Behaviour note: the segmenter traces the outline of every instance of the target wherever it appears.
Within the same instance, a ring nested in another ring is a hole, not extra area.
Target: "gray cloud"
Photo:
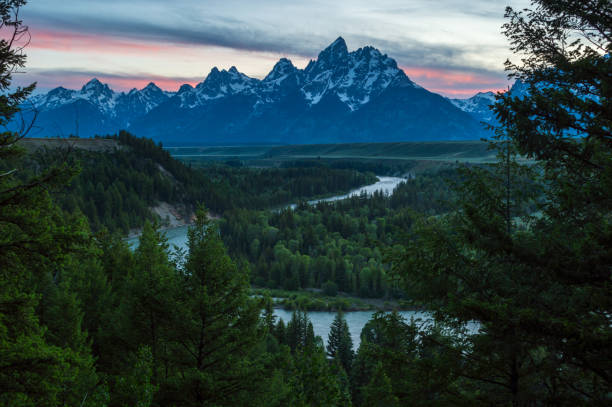
[[[412,16],[416,13],[431,13],[435,11],[437,13],[441,10],[447,13],[453,13],[458,15],[473,16],[494,19],[498,19],[503,16],[505,7],[509,2],[504,0],[470,0],[470,2],[453,0],[436,0],[435,4],[431,2],[414,2],[408,5],[392,8],[373,8],[372,12],[383,15],[394,15],[392,16],[402,15],[407,17]],[[519,1],[518,3],[525,3]]]
[[[185,27],[133,20],[86,16],[79,17],[60,15],[49,16],[31,12],[30,17],[34,24],[58,30],[110,36],[126,39],[133,39],[159,43],[174,43],[190,45],[205,45],[231,48],[240,50],[281,53],[288,53],[303,56],[313,56],[315,48],[308,44],[313,42],[313,37],[306,40],[279,35],[253,27],[242,20],[222,18],[212,18],[200,19],[198,28]]]
[[[125,86],[112,85],[113,81],[136,81],[155,82],[161,87],[168,90],[176,90],[170,89],[163,84],[171,82],[176,84],[176,89],[180,85],[186,83],[194,83],[202,81],[202,77],[169,76],[162,76],[146,72],[133,72],[129,73],[98,71],[94,70],[78,69],[29,69],[25,75],[18,75],[14,77],[14,84],[18,86],[28,85],[34,82],[38,83],[35,93],[45,92],[57,86],[57,83],[61,83],[64,88],[75,89],[79,88],[88,81],[93,78],[97,78],[104,82],[111,82],[111,87],[117,90],[128,90]]]
[[[336,36],[310,35],[305,39],[300,33],[290,35],[282,35],[256,27],[236,18],[227,18],[209,17],[201,20],[198,28],[186,27],[149,22],[86,16],[77,17],[64,15],[44,16],[32,12],[30,18],[37,25],[59,30],[159,43],[171,43],[191,45],[216,46],[252,52],[265,52],[295,55],[314,59],[322,49],[334,40]],[[486,52],[480,45],[464,46],[437,44],[427,44],[411,39],[406,39],[400,42],[387,40],[383,38],[350,33],[341,33],[348,42],[374,46],[398,61],[400,65],[420,66],[426,68],[465,70],[474,73],[503,74],[500,60],[500,70],[494,71],[468,64],[466,55],[477,47],[479,52]]]
[[[176,0],[169,2],[165,0],[63,0],[53,5],[49,2],[33,2],[24,9],[24,20],[34,27],[79,34],[99,35],[102,41],[109,36],[126,41],[141,41],[155,44],[203,46],[214,46],[249,52],[314,58],[340,34],[346,39],[350,48],[372,45],[396,60],[400,66],[457,71],[482,76],[483,82],[497,80],[504,82],[503,60],[498,61],[500,69],[492,69],[497,61],[475,61],[473,55],[498,55],[507,48],[503,40],[498,46],[466,43],[449,45],[442,42],[426,43],[410,36],[402,21],[409,22],[413,19],[436,18],[436,13],[442,13],[446,16],[457,16],[458,26],[450,27],[449,32],[472,28],[461,25],[468,21],[486,21],[489,27],[497,18],[501,26],[503,11],[507,1],[522,6],[530,0],[438,0],[434,3],[427,0],[380,0],[374,5],[369,0],[337,0],[333,2],[320,0],[298,1],[290,0],[224,1]],[[117,73],[97,72],[93,69],[71,71],[74,76],[81,75],[120,79],[156,77],[146,73]],[[71,70],[65,69],[31,74],[58,78],[69,75]],[[183,78],[188,83],[202,78]],[[457,89],[464,85],[457,84]]]

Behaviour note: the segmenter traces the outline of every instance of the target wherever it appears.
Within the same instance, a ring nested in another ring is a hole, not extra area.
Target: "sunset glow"
[[[497,11],[505,5],[505,1],[475,1],[470,10],[450,0],[441,1],[449,12],[443,21],[438,18],[427,2],[417,1],[408,8],[399,7],[404,3],[393,0],[384,0],[375,7],[364,1],[344,0],[329,6],[286,3],[278,0],[264,0],[256,5],[234,1],[218,3],[183,0],[173,3],[138,0],[127,3],[113,3],[113,8],[103,1],[78,2],[68,0],[52,6],[47,2],[32,3],[23,15],[30,25],[31,41],[28,47],[28,72],[24,75],[17,75],[16,82],[22,85],[36,80],[40,92],[59,86],[77,89],[94,76],[117,90],[140,88],[152,81],[165,90],[176,91],[184,82],[194,85],[202,81],[214,66],[224,69],[234,66],[247,75],[261,79],[269,72],[279,58],[286,57],[301,69],[336,37],[342,34],[351,50],[371,44],[396,60],[413,81],[429,90],[450,97],[468,97],[480,91],[505,90],[509,83],[503,70],[503,62],[508,55],[507,45],[499,30],[504,18]],[[471,20],[470,30],[466,31],[463,19],[468,14]],[[524,0],[511,1],[522,6]],[[477,38],[482,44],[473,44]]]

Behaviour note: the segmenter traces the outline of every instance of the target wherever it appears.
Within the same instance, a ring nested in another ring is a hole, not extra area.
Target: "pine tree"
[[[121,329],[128,345],[128,351],[135,352],[143,345],[149,346],[152,357],[153,384],[157,385],[167,379],[165,364],[168,363],[170,338],[174,320],[180,311],[178,294],[179,284],[179,275],[169,260],[168,246],[164,233],[157,230],[157,226],[146,221],[139,241],[139,245],[134,254],[134,267],[124,286],[122,311],[127,317],[126,324]]]
[[[182,284],[181,318],[176,321],[174,328],[175,335],[174,340],[178,345],[173,363],[177,368],[176,403],[183,405],[235,405],[236,400],[244,400],[248,391],[255,391],[260,377],[252,372],[250,354],[262,338],[259,323],[260,304],[249,297],[248,272],[238,268],[228,256],[215,225],[209,222],[205,209],[199,209],[195,225],[188,231],[189,249]]]
[[[416,363],[419,357],[419,344],[417,338],[418,330],[413,322],[408,324],[402,316],[396,312],[387,313],[378,311],[365,325],[361,333],[361,342],[354,363],[351,379],[353,391],[353,402],[357,405],[367,406],[364,390],[373,379],[380,363],[379,377],[383,373],[390,382],[393,397],[398,399],[401,405],[408,404],[419,405],[421,399],[430,398],[423,389],[427,388],[428,384],[421,376]],[[380,385],[384,378],[380,377],[377,379]]]
[[[350,402],[340,387],[338,380],[325,356],[325,352],[321,344],[319,343],[307,348],[301,350],[294,355],[295,365],[296,372],[294,372],[291,384],[297,400],[294,405],[315,406],[349,406]]]
[[[342,312],[339,310],[331,326],[328,338],[327,351],[327,355],[332,358],[338,360],[346,372],[350,374],[354,355],[352,338],[351,338],[347,322]]]
[[[611,337],[610,266],[612,262],[610,217],[612,158],[610,139],[610,98],[612,63],[609,58],[611,33],[609,1],[549,1],[534,1],[535,10],[516,12],[508,8],[505,30],[515,51],[521,53],[522,66],[507,65],[514,75],[528,84],[528,94],[516,95],[509,93],[500,96],[495,108],[502,125],[497,131],[500,137],[495,144],[500,152],[500,162],[488,168],[467,170],[455,212],[443,217],[421,220],[396,269],[403,278],[410,296],[433,309],[438,320],[455,329],[471,320],[480,322],[480,331],[469,335],[465,346],[449,346],[448,352],[454,352],[469,360],[458,373],[464,396],[485,399],[492,403],[523,405],[534,399],[558,403],[603,402],[608,396],[611,373],[609,341]],[[538,161],[530,167],[518,165],[517,152]],[[537,172],[543,173],[543,182],[539,185]]]
[[[556,370],[568,373],[567,377],[558,377],[560,387],[576,397],[591,397],[594,401],[608,398],[612,374],[611,353],[608,344],[612,339],[612,330],[609,318],[612,308],[610,269],[612,264],[612,228],[610,216],[612,209],[612,75],[612,17],[610,1],[606,0],[571,1],[567,0],[545,0],[534,2],[535,9],[528,11],[506,10],[509,20],[504,29],[514,51],[521,54],[521,64],[506,63],[511,75],[523,81],[528,89],[523,98],[508,94],[501,97],[495,108],[502,124],[521,153],[542,163],[545,181],[548,187],[540,210],[542,215],[533,227],[533,245],[526,250],[522,248],[521,261],[537,275],[540,307],[524,324],[524,328],[539,339],[552,355],[556,355],[563,367]]]
[[[311,349],[314,345],[316,340],[315,338],[313,326],[306,313],[298,309],[293,312],[292,317],[286,327],[286,342],[293,352],[300,352],[306,349]]]
[[[63,303],[70,318],[66,327],[59,325],[52,332],[41,326],[39,317],[36,313],[39,305],[39,283],[48,277],[51,271],[60,268],[67,254],[86,241],[88,236],[80,234],[63,221],[61,212],[51,199],[49,191],[66,182],[74,173],[64,163],[42,170],[31,177],[20,176],[19,161],[24,152],[16,143],[26,135],[30,124],[25,122],[17,131],[0,131],[0,389],[0,406],[54,406],[66,403],[94,405],[98,400],[81,387],[73,385],[80,380],[80,367],[91,367],[91,356],[87,350],[81,326],[82,316],[77,299],[63,287],[58,287],[56,307]],[[20,106],[34,89],[34,85],[12,88],[12,73],[24,67],[26,59],[23,48],[27,43],[28,34],[18,12],[27,2],[23,0],[0,0],[0,27],[4,35],[0,41],[0,124],[5,130],[10,121],[18,121]],[[59,317],[59,308],[54,314]],[[64,340],[71,342],[66,346]]]

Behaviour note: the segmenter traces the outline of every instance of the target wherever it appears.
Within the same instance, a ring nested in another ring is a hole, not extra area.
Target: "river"
[[[321,199],[308,201],[311,205],[320,202],[329,202],[344,199],[364,193],[370,195],[377,191],[381,191],[386,194],[391,194],[398,185],[406,179],[395,177],[378,176],[378,180],[376,183],[364,186],[351,191],[349,193]],[[353,342],[355,351],[358,347],[360,342],[360,333],[364,326],[374,313],[373,311],[355,311],[353,312],[346,312],[345,315]],[[331,324],[336,314],[333,312],[313,311],[307,313],[311,320],[315,334],[321,337],[326,344]],[[166,236],[171,248],[175,246],[186,250],[187,246],[187,232],[189,225],[165,229]],[[400,312],[409,322],[412,317],[416,319],[420,318],[427,322],[432,318],[423,312],[411,311],[402,311]],[[275,309],[275,315],[283,320],[285,324],[289,322],[292,312],[280,309]],[[138,236],[126,239],[131,248],[138,246]],[[295,204],[286,206],[291,208],[295,208]]]
[[[377,176],[378,180],[376,183],[364,186],[353,190],[346,194],[334,196],[326,198],[308,201],[309,204],[313,205],[320,202],[330,202],[345,199],[356,195],[358,196],[365,192],[366,194],[370,195],[377,191],[381,191],[386,194],[391,194],[398,185],[405,180],[405,178],[381,176]],[[186,250],[187,246],[187,231],[190,226],[186,225],[173,228],[164,229],[169,244],[172,249],[175,246]],[[126,242],[133,248],[137,247],[139,236],[126,239]],[[295,208],[296,204],[292,204],[285,207]]]
[[[353,190],[346,194],[334,196],[326,198],[308,201],[309,204],[313,205],[322,202],[332,202],[348,198],[354,196],[358,196],[364,193],[371,195],[375,192],[380,191],[386,194],[392,194],[393,191],[400,183],[406,180],[404,178],[381,176],[377,176],[378,180],[376,183],[364,186]],[[295,208],[296,204],[286,206],[291,208]]]
[[[351,312],[345,312],[344,316],[347,321],[355,352],[360,345],[360,335],[362,330],[365,325],[371,318],[375,311],[353,311]],[[336,315],[336,312],[318,311],[309,311],[307,314],[313,325],[315,335],[320,336],[327,345],[328,336],[330,331],[330,327]],[[432,321],[432,317],[426,313],[421,311],[399,311],[399,314],[403,316],[409,324],[412,317],[416,320],[421,320],[426,323]],[[286,325],[291,319],[292,311],[281,309],[274,309],[274,315],[283,320]]]
[[[310,204],[315,204],[319,202],[330,202],[348,198],[356,195],[360,195],[364,192],[370,195],[377,191],[381,191],[386,194],[391,194],[398,185],[406,179],[402,178],[379,176],[376,183],[361,187],[351,191],[347,194],[339,195],[327,198],[309,201]],[[346,312],[345,315],[355,350],[359,347],[361,331],[365,325],[371,318],[375,311],[354,311],[352,312]],[[336,314],[335,312],[317,311],[311,311],[306,313],[312,322],[315,334],[321,337],[326,345],[331,325]],[[166,229],[165,233],[171,248],[175,246],[185,249],[187,248],[187,232],[189,225]],[[432,320],[431,316],[424,312],[418,311],[402,311],[398,312],[409,322],[413,318],[416,320],[420,320],[426,323]],[[292,311],[280,309],[275,309],[274,314],[281,319],[287,324],[291,320]],[[126,239],[131,247],[136,247],[138,243],[138,236]],[[288,207],[295,208],[295,204],[286,206]],[[477,331],[477,325],[471,328]]]

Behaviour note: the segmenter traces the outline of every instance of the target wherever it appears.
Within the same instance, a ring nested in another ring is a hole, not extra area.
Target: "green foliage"
[[[129,230],[141,227],[145,220],[154,221],[155,217],[150,209],[162,202],[172,205],[183,219],[189,219],[199,202],[204,202],[216,214],[235,208],[263,209],[317,197],[347,192],[351,189],[376,181],[374,176],[349,169],[323,168],[272,168],[266,169],[238,168],[222,165],[216,165],[193,169],[175,159],[159,145],[149,139],[136,137],[122,130],[118,135],[105,137],[118,143],[112,151],[93,151],[80,148],[77,140],[75,149],[53,148],[42,148],[14,162],[22,174],[26,174],[33,168],[45,168],[66,161],[74,168],[79,168],[80,174],[72,179],[68,187],[56,192],[55,197],[65,211],[80,212],[87,217],[93,230],[99,231],[107,227],[111,232],[120,231],[126,234]],[[8,167],[0,163],[0,170]]]
[[[227,406],[572,405],[607,405],[610,400],[610,307],[612,148],[610,132],[610,23],[608,1],[538,0],[534,11],[508,12],[505,30],[515,51],[525,54],[521,66],[507,65],[530,89],[526,96],[501,95],[495,109],[502,124],[494,145],[500,155],[496,164],[422,174],[401,184],[392,196],[374,195],[271,212],[254,211],[294,200],[338,192],[372,181],[372,176],[358,171],[381,170],[371,163],[305,161],[284,163],[284,168],[248,170],[236,162],[194,170],[175,160],[156,143],[121,132],[114,138],[120,147],[111,153],[54,150],[23,157],[16,143],[25,133],[5,131],[0,134],[0,406]],[[352,305],[345,292],[372,297],[402,296],[400,288],[389,276],[398,277],[412,303],[427,308],[435,323],[407,322],[397,313],[376,313],[362,330],[360,346],[355,356],[346,321],[340,312],[331,327],[326,350],[302,308],[341,309]],[[225,215],[218,228],[201,209],[189,233],[189,253],[170,257],[165,236],[150,222],[149,207],[162,201],[184,206],[187,215],[199,200]],[[10,41],[0,40],[0,125],[10,122],[33,87],[11,89],[11,73],[26,60]],[[297,309],[287,324],[274,318],[272,300],[250,297],[248,263],[255,269],[252,279],[257,285],[295,290],[315,287],[336,298],[297,294],[285,301]],[[0,1],[1,28],[25,35],[17,13],[24,0]],[[124,230],[144,225],[139,247],[132,253],[122,239],[106,230]],[[80,162],[82,173],[66,191],[65,185],[76,173],[74,163]],[[538,161],[527,167],[516,160],[517,153]],[[385,263],[384,252],[392,248],[392,270]],[[455,191],[447,189],[444,177],[455,183]],[[229,257],[219,232],[238,262]],[[404,172],[410,165],[385,168]],[[363,152],[363,145],[342,146]],[[83,214],[98,233],[93,236]],[[321,152],[321,146],[299,148]]]
[[[153,405],[154,396],[158,388],[153,383],[153,373],[154,369],[153,362],[153,356],[149,347],[142,346],[138,349],[132,370],[124,372],[118,379],[113,394],[114,402],[118,405],[124,406],[145,407],[149,407]]]
[[[73,172],[63,164],[49,167],[42,171],[24,176],[12,165],[22,154],[16,144],[27,132],[27,124],[19,132],[3,131],[0,135],[0,155],[2,159],[0,173],[0,389],[0,405],[12,406],[101,405],[105,398],[97,391],[98,385],[91,355],[82,326],[83,316],[78,299],[67,276],[70,263],[87,240],[88,234],[79,219],[65,217],[52,201],[48,192],[69,179]],[[0,39],[0,124],[5,126],[20,111],[20,105],[35,87],[11,88],[12,73],[24,66],[26,60],[21,48],[27,43],[28,34],[19,15],[19,10],[27,2],[18,0],[0,2],[0,27],[8,37]],[[43,304],[46,308],[47,314],[40,312]]]
[[[341,201],[320,203],[313,206],[303,204],[294,209],[285,209],[277,212],[237,210],[226,212],[220,228],[224,240],[233,255],[248,259],[253,269],[252,282],[257,286],[290,290],[309,288],[327,288],[327,295],[333,295],[334,290],[362,297],[401,297],[401,293],[386,277],[387,267],[384,263],[383,252],[399,242],[411,227],[414,211],[423,211],[434,214],[447,210],[449,206],[441,201],[451,196],[446,179],[458,178],[456,171],[447,170],[423,175],[400,184],[390,197],[377,192],[372,196],[357,196]],[[304,308],[306,304],[296,304]]]
[[[336,283],[332,281],[328,281],[322,284],[322,286],[323,292],[325,295],[334,297],[337,295],[338,291],[338,287]]]
[[[343,193],[363,185],[374,183],[376,179],[372,173],[364,173],[354,170],[323,167],[302,168],[298,167],[280,168],[238,168],[220,165],[209,165],[200,169],[215,184],[215,191],[224,196],[223,209],[241,208],[254,209],[261,209],[281,206],[294,202]]]
[[[67,365],[67,354],[60,348],[51,346],[44,340],[44,329],[40,326],[34,313],[35,301],[32,296],[9,291],[6,287],[2,287],[2,293],[0,299],[0,385],[3,390],[0,396],[0,405],[7,406],[51,406],[56,405],[58,396],[61,391],[62,371]]]
[[[201,174],[197,174],[169,156],[162,148],[149,139],[137,138],[123,131],[113,138],[118,144],[113,151],[91,151],[77,148],[69,150],[59,148],[39,150],[27,156],[20,165],[25,168],[45,167],[50,162],[67,161],[80,170],[80,174],[73,178],[69,186],[56,193],[55,197],[62,207],[69,212],[79,212],[85,214],[94,232],[107,228],[112,232],[119,231],[126,233],[131,229],[142,227],[145,220],[154,221],[154,216],[150,209],[161,202],[173,204],[184,218],[189,216],[198,201],[209,197],[210,183]]]
[[[610,305],[610,266],[612,262],[610,216],[610,179],[612,156],[610,141],[610,45],[609,2],[543,0],[534,2],[535,9],[517,12],[508,8],[505,30],[515,51],[521,54],[522,65],[506,64],[513,74],[527,84],[528,94],[520,96],[511,94],[501,95],[495,109],[502,125],[498,132],[499,163],[489,171],[468,171],[460,189],[456,212],[440,218],[424,218],[414,229],[411,241],[397,258],[397,272],[404,282],[409,296],[433,310],[438,321],[449,327],[461,327],[471,320],[481,324],[478,332],[465,335],[465,343],[445,343],[446,352],[459,355],[465,366],[455,372],[460,392],[454,397],[468,403],[527,405],[535,399],[545,404],[604,404],[610,401]],[[516,163],[516,152],[538,160],[538,167],[528,168]],[[530,216],[529,208],[538,208],[537,216]]]
[[[351,406],[348,379],[342,368],[338,369],[327,360],[321,338],[315,337],[312,324],[305,313],[299,310],[294,312],[287,326],[280,320],[271,334],[280,345],[273,353],[277,355],[274,367],[287,392],[279,405],[312,406]]]
[[[363,392],[364,405],[376,407],[390,407],[399,406],[399,400],[393,393],[391,382],[384,371],[382,363],[379,362],[375,368],[370,381],[367,386],[364,387]]]
[[[236,400],[246,396],[242,393],[256,389],[258,377],[252,377],[253,370],[249,358],[250,351],[260,339],[259,322],[260,305],[248,297],[248,275],[246,270],[238,268],[227,255],[215,226],[209,222],[205,211],[200,209],[194,226],[189,229],[189,252],[182,275],[181,292],[181,317],[176,320],[174,341],[179,345],[174,351],[178,370],[176,389],[177,402],[183,405],[213,404],[218,405],[234,405]]]
[[[353,345],[348,326],[345,318],[341,311],[337,313],[337,314],[331,326],[327,344],[327,355],[333,359],[338,361],[344,370],[346,372],[350,374],[354,356]]]
[[[132,335],[128,342],[131,349],[135,351],[144,345],[150,348],[152,359],[153,384],[161,381],[162,372],[167,370],[167,363],[171,351],[169,347],[176,314],[180,309],[178,302],[179,276],[176,270],[168,260],[168,246],[163,235],[158,231],[156,226],[146,222],[140,239],[140,243],[134,254],[135,266],[129,275],[124,286],[124,301],[122,305],[129,322],[123,329]]]

